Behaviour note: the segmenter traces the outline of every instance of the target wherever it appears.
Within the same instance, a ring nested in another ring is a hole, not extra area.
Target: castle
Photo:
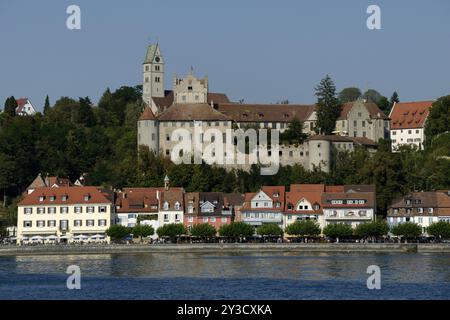
[[[360,100],[343,105],[341,114],[336,123],[336,135],[317,135],[314,130],[316,119],[316,105],[278,104],[246,104],[231,102],[226,94],[209,92],[208,78],[198,79],[191,73],[182,79],[174,75],[172,90],[164,90],[165,64],[159,44],[152,44],[148,47],[143,66],[143,95],[144,109],[137,123],[137,146],[146,146],[155,153],[170,156],[172,150],[181,139],[174,139],[174,131],[182,128],[189,133],[188,139],[194,140],[199,131],[201,143],[214,143],[215,136],[204,137],[202,132],[212,129],[221,137],[224,144],[227,140],[227,131],[234,129],[258,128],[263,129],[278,129],[281,134],[295,118],[304,124],[304,132],[310,136],[302,145],[280,145],[278,151],[280,165],[300,164],[310,171],[317,167],[328,173],[337,152],[351,150],[361,146],[375,151],[379,139],[386,139],[389,135],[389,118],[373,103]],[[240,168],[246,170],[250,169],[251,163],[235,165],[224,165],[230,168]]]

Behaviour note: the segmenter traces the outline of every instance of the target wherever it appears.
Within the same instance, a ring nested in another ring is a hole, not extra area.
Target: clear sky
[[[450,93],[450,0],[415,1],[407,0],[388,1],[376,0],[308,1],[218,0],[163,1],[47,0],[43,1],[0,0],[0,97],[1,109],[7,96],[29,97],[38,109],[42,111],[45,95],[49,95],[52,104],[61,96],[89,96],[95,103],[107,87],[115,89],[123,85],[136,85],[142,82],[141,67],[148,43],[158,39],[166,62],[166,89],[171,89],[172,74],[185,75],[193,65],[195,76],[202,77],[207,73],[210,83],[210,91],[224,92],[233,100],[243,99],[247,102],[271,103],[281,99],[288,99],[293,103],[310,103],[315,101],[314,88],[326,74],[330,74],[339,90],[348,86],[359,86],[362,90],[373,87],[389,98],[393,90],[397,90],[402,101],[433,99]],[[68,30],[66,26],[66,9],[71,3],[81,7],[81,30]],[[369,30],[366,26],[367,6],[375,3],[381,7],[381,30]]]

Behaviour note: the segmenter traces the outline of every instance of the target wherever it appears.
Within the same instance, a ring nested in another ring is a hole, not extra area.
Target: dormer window
[[[40,197],[39,195],[39,201],[42,202],[45,200],[45,196],[41,195]]]
[[[288,203],[288,210],[292,210],[293,209],[293,205],[290,203]]]
[[[56,196],[50,196],[50,201],[52,201],[52,202],[56,200]]]
[[[63,201],[67,201],[68,197],[67,195],[62,195],[61,200]]]
[[[180,203],[178,202],[176,202],[174,208],[175,206],[175,210],[180,210]]]
[[[275,204],[277,208],[281,207],[281,203],[280,202],[276,202]]]
[[[278,198],[279,197],[279,193],[275,193],[274,192],[273,197]]]
[[[164,210],[169,210],[169,204],[166,200],[166,202],[164,202],[163,207]]]
[[[263,118],[264,116],[264,114],[260,113],[258,114],[259,118]]]
[[[89,201],[91,197],[89,194],[88,195],[84,195],[84,201]]]
[[[316,204],[314,206],[314,210],[319,210],[320,209],[320,205]]]

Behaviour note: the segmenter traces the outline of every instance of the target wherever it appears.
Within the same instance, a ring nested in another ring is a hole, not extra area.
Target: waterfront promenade
[[[0,256],[17,255],[54,255],[90,254],[139,253],[250,253],[268,253],[272,252],[276,253],[289,252],[332,252],[345,253],[362,252],[375,253],[379,252],[408,253],[412,253],[416,252],[423,253],[450,253],[450,243],[433,244],[399,243],[330,243],[326,244],[314,243],[307,244],[303,243],[274,243],[260,244],[238,243],[228,243],[224,244],[123,244],[119,245],[115,244],[103,245],[57,245],[51,246],[47,245],[29,246],[6,246],[0,247]]]

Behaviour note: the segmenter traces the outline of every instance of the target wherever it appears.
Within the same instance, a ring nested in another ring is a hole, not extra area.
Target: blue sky
[[[388,97],[397,89],[402,101],[433,99],[450,93],[450,0],[412,1],[347,0],[343,1],[272,1],[257,0],[126,1],[47,0],[43,1],[0,0],[0,97],[1,109],[7,96],[29,97],[38,109],[42,109],[45,95],[49,95],[52,103],[61,96],[89,96],[95,103],[107,87],[115,89],[123,85],[141,84],[141,67],[148,43],[158,39],[166,62],[166,89],[171,89],[172,74],[185,75],[193,65],[195,75],[201,77],[208,74],[211,91],[224,92],[233,100],[243,99],[247,102],[271,103],[281,99],[288,99],[293,103],[310,103],[315,101],[314,88],[326,74],[330,74],[339,90],[348,86],[358,86],[362,89],[375,88]],[[66,9],[71,3],[81,7],[82,29],[75,31],[66,29]],[[366,28],[367,6],[375,3],[381,7],[381,30],[370,30]]]

